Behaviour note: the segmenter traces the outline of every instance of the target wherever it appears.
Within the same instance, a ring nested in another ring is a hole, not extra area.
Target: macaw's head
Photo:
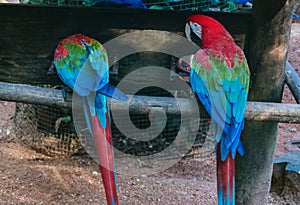
[[[202,15],[195,15],[191,16],[187,19],[186,24],[185,30],[186,36],[190,41],[196,43],[194,39],[192,39],[193,35],[193,34],[199,39],[201,39],[201,45],[198,45],[204,48],[208,48],[212,46],[214,46],[219,43],[228,43],[228,41],[233,41],[232,37],[231,36],[221,23],[214,19],[208,16]]]

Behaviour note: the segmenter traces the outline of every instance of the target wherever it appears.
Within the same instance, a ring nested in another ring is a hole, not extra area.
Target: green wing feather
[[[218,126],[215,137],[217,142],[221,142],[221,153],[222,159],[225,159],[230,151],[231,151],[233,158],[237,149],[243,155],[243,149],[240,140],[240,134],[244,124],[244,114],[249,87],[250,74],[248,66],[245,58],[242,59],[237,57],[234,60],[234,65],[232,68],[228,67],[227,63],[219,57],[217,58],[208,51],[201,50],[202,54],[206,53],[209,62],[201,62],[201,59],[193,58],[192,69],[190,76],[191,78],[191,85],[206,109]]]

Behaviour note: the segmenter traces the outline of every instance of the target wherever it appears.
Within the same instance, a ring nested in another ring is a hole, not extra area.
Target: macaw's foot
[[[62,92],[64,100],[68,99],[67,98],[67,94],[68,92],[72,92],[72,89],[68,86],[63,86],[62,88]]]

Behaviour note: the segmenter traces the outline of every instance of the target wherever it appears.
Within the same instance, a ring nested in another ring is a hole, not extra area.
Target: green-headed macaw
[[[94,139],[95,146],[97,154],[105,190],[107,202],[110,205],[117,205],[118,201],[116,183],[116,174],[114,162],[114,155],[112,145],[112,136],[110,124],[110,114],[109,107],[107,103],[107,96],[126,101],[128,97],[120,91],[116,89],[109,84],[109,71],[107,54],[103,46],[96,40],[81,34],[75,34],[60,41],[54,53],[54,64],[57,72],[62,81],[77,93],[81,97],[87,126]]]
[[[195,34],[202,42],[201,49],[192,57],[192,61],[189,69],[185,70],[190,73],[190,82],[192,88],[210,115],[215,125],[215,134],[217,161],[217,175],[218,205],[224,204],[229,205],[235,204],[235,166],[234,161],[237,151],[244,156],[244,151],[243,146],[240,140],[240,136],[244,126],[244,115],[249,87],[250,73],[246,59],[242,49],[235,44],[234,40],[226,29],[216,20],[210,17],[203,15],[193,15],[187,19],[185,31],[187,38],[191,41],[191,34]]]

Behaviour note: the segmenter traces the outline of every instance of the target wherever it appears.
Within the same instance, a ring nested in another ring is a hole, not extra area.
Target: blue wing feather
[[[223,68],[205,68],[193,58],[192,68],[190,74],[191,87],[198,96],[203,105],[214,121],[217,125],[217,128],[215,132],[215,140],[221,143],[221,159],[225,160],[230,151],[234,158],[237,150],[242,156],[244,154],[244,150],[240,140],[240,136],[244,126],[244,111],[246,107],[246,102],[248,90],[248,85],[244,85],[249,83],[249,75],[243,70],[248,70],[248,67],[242,68],[235,68],[231,69],[226,67],[223,62],[218,64],[220,66],[224,66]],[[242,74],[238,76],[237,74]]]
[[[107,55],[101,44],[96,44],[89,43],[89,44],[82,39],[81,41],[84,47],[80,47],[77,43],[69,43],[68,46],[69,53],[63,58],[57,59],[54,61],[58,74],[64,83],[71,87],[79,96],[83,97],[83,107],[88,128],[92,135],[90,117],[97,115],[101,126],[104,128],[106,127],[106,112],[108,112],[106,106],[107,100],[107,96],[115,98],[119,100],[126,101],[128,98],[123,92],[109,84],[109,70],[107,60]],[[77,53],[72,53],[72,49],[80,52]]]
[[[190,73],[190,81],[192,89],[196,92],[198,97],[209,114],[210,116],[211,114],[211,102],[208,96],[207,85],[206,87],[203,81],[199,76],[193,68]]]

